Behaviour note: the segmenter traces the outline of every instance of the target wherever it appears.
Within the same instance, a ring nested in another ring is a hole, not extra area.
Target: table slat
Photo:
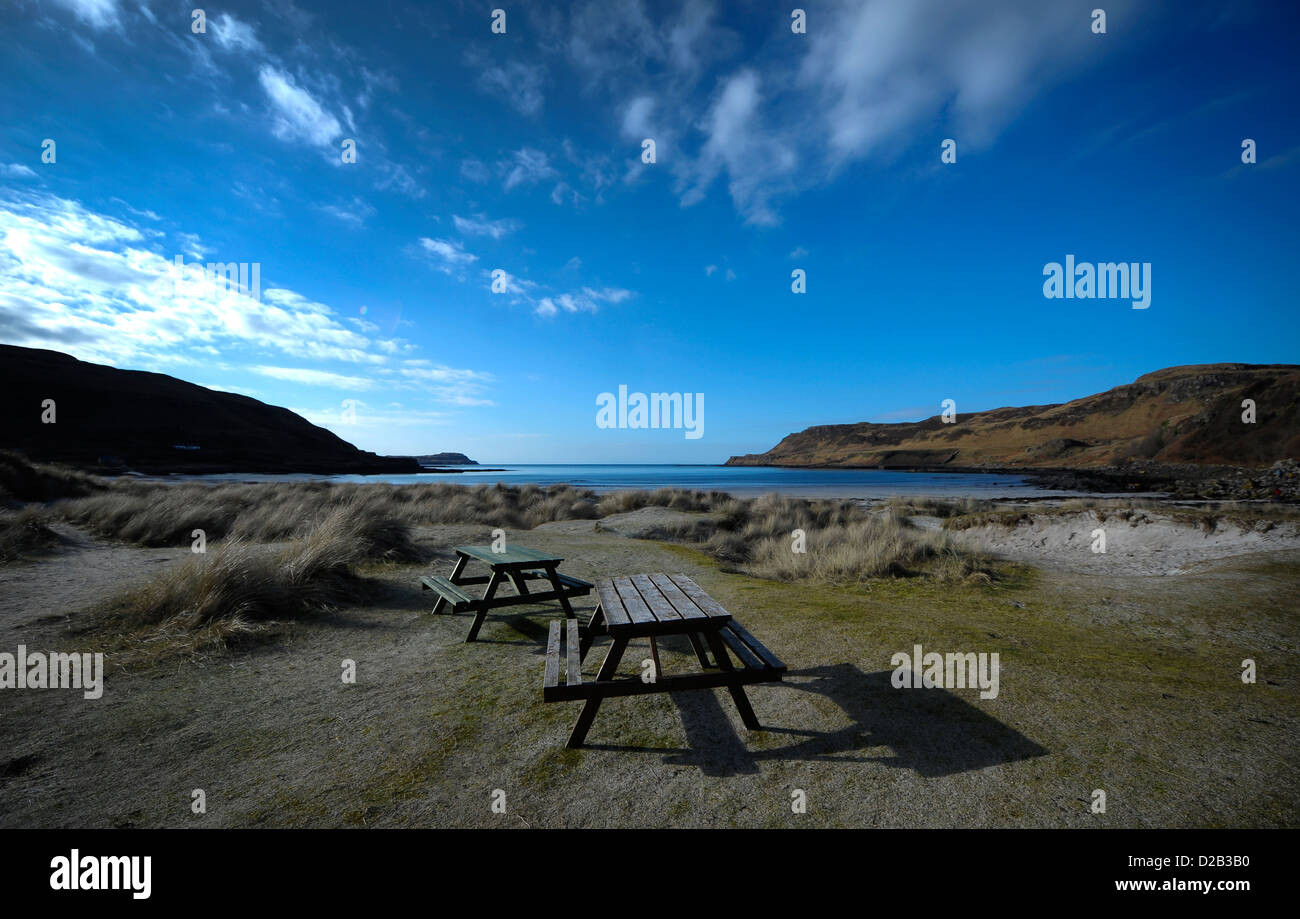
[[[607,625],[614,628],[631,625],[631,620],[624,608],[623,603],[612,582],[607,580],[599,580],[597,584],[597,592]]]
[[[665,622],[679,622],[683,619],[647,574],[633,575],[630,579],[657,620]]]
[[[634,623],[641,624],[648,624],[658,622],[657,618],[651,611],[630,579],[626,577],[619,577],[614,579],[614,584],[629,616]]]
[[[491,545],[485,546],[457,546],[456,551],[492,566],[549,563],[562,563],[563,558],[521,546],[507,546],[504,552],[493,552]]]
[[[681,573],[669,576],[670,580],[702,611],[711,619],[731,619],[730,614],[715,600],[711,597],[688,576]]]
[[[697,619],[707,619],[708,615],[703,611],[670,580],[667,575],[660,573],[649,575],[652,581],[675,608],[681,617],[688,620]]]

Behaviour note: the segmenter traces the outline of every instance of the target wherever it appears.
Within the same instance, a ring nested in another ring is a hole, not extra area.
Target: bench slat
[[[559,670],[561,623],[558,619],[550,624],[544,675],[544,690],[556,688],[559,684]]]
[[[425,589],[431,589],[453,604],[453,607],[474,602],[474,598],[444,576],[434,575],[430,576],[423,576],[419,579]]]
[[[764,669],[765,665],[745,644],[739,637],[728,629],[724,628],[718,633],[726,645],[737,657],[744,667],[751,669]]]
[[[630,579],[658,621],[679,622],[683,619],[647,574],[633,575]]]
[[[704,619],[708,616],[678,588],[665,574],[657,573],[649,576],[652,582],[670,602],[683,619]]]
[[[598,582],[597,591],[606,622],[611,627],[627,626],[631,625],[631,621],[620,597],[612,582],[605,580]]]
[[[589,592],[595,585],[580,579],[557,572],[557,577],[563,587],[577,591]],[[549,581],[549,575],[543,570],[526,570],[521,573],[523,577],[531,579],[544,579]]]
[[[748,646],[764,663],[767,667],[777,670],[783,671],[787,669],[785,664],[778,658],[742,626],[736,620],[732,619],[724,631],[724,637],[726,631],[729,630]]]
[[[567,656],[566,681],[568,686],[578,686],[582,684],[580,649],[580,628],[578,619],[567,619]],[[558,619],[553,625],[559,625]]]

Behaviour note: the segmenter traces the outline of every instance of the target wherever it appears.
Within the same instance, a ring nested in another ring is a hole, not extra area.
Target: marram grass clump
[[[366,599],[369,583],[357,571],[360,566],[378,561],[417,561],[423,557],[404,523],[393,518],[361,513],[345,503],[328,513],[297,539],[285,545],[255,545],[239,537],[228,538],[204,553],[191,555],[147,581],[115,596],[101,609],[96,628],[134,638],[142,646],[161,642],[160,650],[196,650],[264,632],[272,622],[306,618]]]

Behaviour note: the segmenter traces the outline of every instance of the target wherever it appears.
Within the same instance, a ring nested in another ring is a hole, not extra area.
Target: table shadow
[[[765,734],[800,738],[782,746],[751,749],[746,739],[756,737],[754,732],[739,733],[733,724],[734,713],[722,710],[732,702],[722,691],[669,693],[679,710],[689,746],[685,750],[644,747],[604,747],[589,743],[590,748],[666,754],[665,763],[698,767],[704,775],[721,776],[757,773],[762,760],[876,763],[895,768],[911,769],[924,777],[941,777],[1037,757],[1051,752],[947,689],[894,689],[890,670],[868,673],[846,663],[787,672],[785,682],[746,687]],[[852,720],[848,726],[832,731],[818,731],[779,723],[763,712],[774,707],[763,698],[778,692],[813,692],[831,700]],[[893,755],[853,755],[858,751],[888,746]]]

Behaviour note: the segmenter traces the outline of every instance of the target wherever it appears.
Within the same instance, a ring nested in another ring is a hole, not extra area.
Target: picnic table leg
[[[604,633],[605,622],[603,609],[599,604],[592,615],[587,629],[580,639],[580,660],[585,658],[596,635]]]
[[[761,729],[761,725],[754,712],[740,683],[732,683],[727,687],[740,714],[743,722],[748,729]],[[710,647],[720,668],[726,671],[735,671],[733,666],[717,631],[709,631],[706,636]]]
[[[475,619],[465,640],[467,643],[475,641],[478,633],[486,617],[488,610],[488,605],[494,596],[497,588],[505,576],[500,572],[495,570],[482,598],[482,605],[477,609]]]
[[[662,674],[662,670],[656,640],[652,635],[649,640],[650,642],[651,654],[654,670],[654,678],[656,683]]]
[[[700,640],[699,636],[693,632],[688,632],[687,635],[690,642],[702,667],[706,669],[712,669],[714,665],[709,661],[703,645]]]
[[[569,749],[581,747],[602,701],[603,696],[593,695],[587,699],[566,745]],[[610,680],[616,671],[628,642],[628,638],[615,638],[597,675],[597,681]]]
[[[559,595],[558,599],[564,610],[566,618],[576,618],[576,614],[569,602],[564,585],[560,582],[555,564],[546,567],[547,574],[555,592]]]
[[[526,595],[530,593],[526,583],[526,579],[522,576],[522,571],[516,570],[510,571],[510,577],[520,595]]]
[[[453,584],[457,582],[457,578],[461,575],[468,561],[468,556],[458,555],[455,565],[449,579]],[[440,594],[432,612],[435,614],[439,613],[446,601]]]

